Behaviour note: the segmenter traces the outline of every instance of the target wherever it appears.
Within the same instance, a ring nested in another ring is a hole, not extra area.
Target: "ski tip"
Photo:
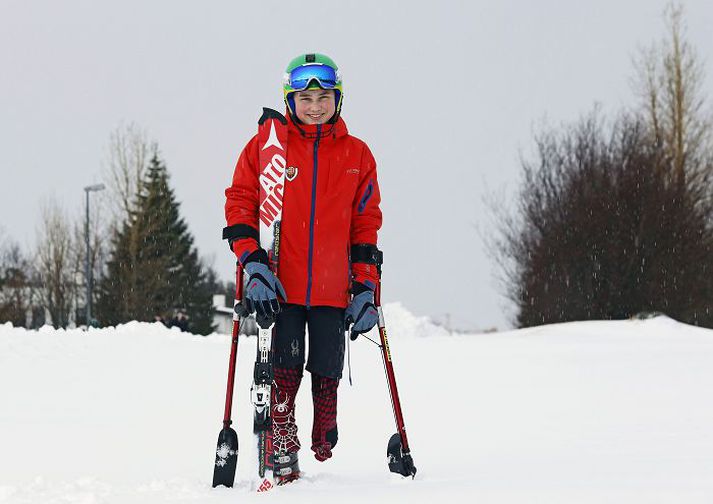
[[[269,479],[268,478],[264,478],[262,482],[257,488],[257,493],[261,493],[266,492],[270,490],[275,486],[273,482]]]
[[[295,482],[300,479],[302,472],[296,471],[285,476],[277,477],[273,480],[269,478],[263,478],[262,482],[257,486],[256,493],[264,493],[269,491],[275,488],[275,487],[288,485]]]

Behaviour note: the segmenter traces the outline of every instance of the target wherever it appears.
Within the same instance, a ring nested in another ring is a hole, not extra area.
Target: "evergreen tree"
[[[212,280],[201,264],[192,237],[179,213],[179,205],[169,184],[169,177],[165,166],[155,153],[144,178],[133,212],[114,237],[112,258],[107,265],[107,273],[100,286],[100,298],[96,309],[103,323],[116,324],[131,320],[152,321],[157,317],[168,318],[180,310],[188,316],[190,331],[201,334],[207,334],[213,331],[212,320]]]

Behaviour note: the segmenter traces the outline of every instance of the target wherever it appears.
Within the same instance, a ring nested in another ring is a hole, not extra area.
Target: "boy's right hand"
[[[285,301],[287,298],[284,288],[279,280],[265,263],[248,258],[243,267],[248,276],[243,299],[245,306],[249,313],[255,312],[259,318],[273,319],[280,310],[278,295]]]

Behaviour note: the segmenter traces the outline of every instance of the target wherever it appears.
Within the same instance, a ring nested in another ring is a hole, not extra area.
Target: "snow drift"
[[[277,502],[305,503],[328,498],[330,502],[486,502],[491,503],[712,502],[713,490],[713,331],[686,326],[664,317],[642,321],[570,323],[502,333],[453,335],[396,305],[386,306],[386,319],[404,413],[418,475],[412,482],[387,472],[385,456],[386,442],[395,429],[378,347],[362,338],[351,344],[353,387],[345,379],[340,387],[339,442],[333,459],[320,465],[305,448],[301,453],[302,481],[266,495],[254,495],[248,488],[254,469],[251,453],[251,410],[248,394],[255,348],[254,338],[240,340],[233,418],[241,443],[235,489],[211,489],[215,442],[221,426],[229,348],[227,336],[194,337],[156,324],[135,323],[85,332],[48,329],[28,331],[6,324],[0,327],[0,503],[156,503],[174,501],[208,503]],[[297,416],[303,445],[307,446],[312,423],[308,376],[298,398]]]

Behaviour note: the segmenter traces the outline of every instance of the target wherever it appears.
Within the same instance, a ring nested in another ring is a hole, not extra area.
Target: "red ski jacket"
[[[351,279],[374,287],[379,278],[374,264],[355,262],[350,265],[349,254],[351,245],[363,244],[377,246],[377,231],[381,226],[380,196],[375,161],[367,145],[349,134],[345,122],[340,118],[333,124],[297,126],[288,114],[287,168],[285,181],[278,276],[287,294],[287,302],[304,305],[347,307]],[[225,209],[227,226],[246,225],[258,230],[259,185],[258,180],[259,147],[257,135],[248,142],[237,161],[231,186],[227,188]],[[232,242],[232,248],[241,263],[260,246],[253,237],[245,237]]]

